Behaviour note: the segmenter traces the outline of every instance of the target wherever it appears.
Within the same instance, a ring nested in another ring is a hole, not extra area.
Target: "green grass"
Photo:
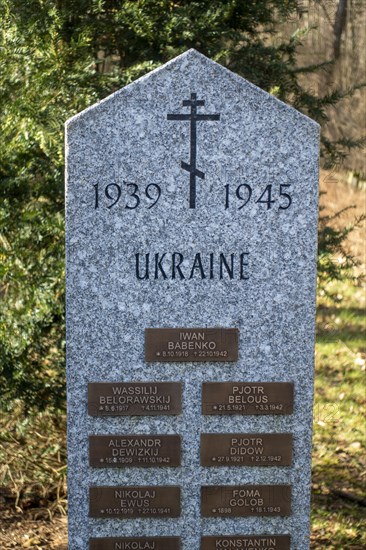
[[[358,550],[366,547],[365,503],[357,502],[357,499],[365,499],[366,468],[365,449],[365,354],[366,350],[365,329],[365,289],[337,283],[332,289],[337,301],[333,302],[325,297],[319,297],[317,323],[316,368],[315,387],[313,458],[312,549],[337,549]]]

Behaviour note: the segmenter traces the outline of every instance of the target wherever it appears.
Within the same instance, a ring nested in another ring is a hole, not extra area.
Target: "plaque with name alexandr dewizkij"
[[[291,538],[289,535],[252,535],[250,536],[208,536],[202,537],[200,550],[217,550],[221,548],[247,549],[249,550],[253,549],[280,550],[290,550]],[[95,550],[99,550],[99,548],[95,548]]]
[[[201,444],[200,453],[202,466],[212,466],[216,467],[225,466],[290,466],[292,462],[293,439],[291,434],[283,433],[279,434],[275,433],[234,433],[228,434],[208,433],[206,434],[201,434]]]
[[[89,437],[89,466],[97,468],[144,467],[157,467],[166,466],[175,467],[180,466],[181,460],[181,437],[177,435],[93,435]]]
[[[239,330],[235,328],[149,328],[145,330],[145,361],[150,362],[218,362],[237,361],[238,357],[238,344]]]
[[[116,518],[121,519],[154,517],[155,518],[168,518],[179,517],[181,513],[180,492],[180,486],[101,486],[89,488],[89,516],[95,518]]]
[[[238,485],[236,486],[205,486],[201,487],[201,513],[203,517],[236,517],[259,516],[291,516],[291,485]]]
[[[180,537],[120,537],[118,538],[94,538],[90,539],[89,550],[181,550]]]
[[[88,413],[92,416],[125,416],[129,415],[144,416],[169,415],[177,415],[181,413],[182,409],[182,384],[178,382],[109,382],[105,383],[88,383]]]
[[[202,386],[202,414],[207,415],[285,415],[293,413],[294,391],[294,387],[293,382],[204,382]]]

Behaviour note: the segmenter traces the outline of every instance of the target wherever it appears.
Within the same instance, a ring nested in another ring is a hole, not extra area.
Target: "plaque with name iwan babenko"
[[[206,434],[201,434],[201,465],[218,467],[223,466],[290,466],[292,462],[292,455],[293,439],[291,434],[261,433],[236,433],[228,434],[208,433]]]
[[[203,517],[236,517],[259,516],[287,516],[291,515],[291,485],[239,485],[237,486],[205,486],[201,487],[201,513]]]
[[[117,538],[94,538],[90,539],[89,550],[181,550],[180,537],[119,537]]]
[[[289,535],[253,535],[249,536],[206,536],[202,537],[200,550],[240,549],[252,550],[256,549],[269,550],[290,550],[291,538]]]
[[[111,382],[107,383],[88,383],[88,413],[92,416],[126,416],[130,415],[143,416],[170,415],[180,414],[182,409],[181,399],[182,389],[181,383],[177,382]]]
[[[100,468],[139,467],[157,467],[166,466],[175,467],[180,466],[181,448],[181,437],[178,435],[94,435],[89,437],[89,463],[91,467]]]
[[[238,357],[238,344],[239,330],[235,328],[149,328],[145,330],[145,360],[148,362],[228,362],[237,361]]]
[[[202,414],[207,415],[285,415],[293,413],[294,390],[294,383],[288,382],[204,382],[202,386]]]
[[[95,518],[117,518],[121,519],[136,518],[168,518],[179,517],[181,513],[180,494],[180,487],[176,486],[105,486],[101,487],[89,487],[89,516]]]

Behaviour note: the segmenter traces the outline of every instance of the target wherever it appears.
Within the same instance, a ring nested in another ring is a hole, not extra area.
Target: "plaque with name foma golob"
[[[208,434],[201,434],[201,465],[218,467],[223,466],[290,466],[292,462],[292,457],[293,441],[292,434],[262,433],[238,433],[226,434],[210,433]]]
[[[206,536],[202,537],[200,550],[212,550],[227,549],[231,548],[236,549],[245,549],[252,550],[256,549],[277,550],[290,550],[291,538],[289,535],[252,535],[250,536]]]
[[[202,386],[202,414],[207,415],[285,415],[293,413],[294,391],[294,385],[290,382],[204,382]]]
[[[145,360],[148,362],[218,362],[237,361],[238,357],[238,344],[239,330],[235,328],[149,328],[145,330]]]
[[[180,492],[180,487],[176,486],[105,486],[101,487],[89,487],[89,516],[95,518],[116,518],[120,519],[139,518],[168,518],[179,517],[181,513]]]
[[[89,437],[89,466],[97,468],[144,467],[157,467],[166,466],[175,467],[180,466],[181,450],[181,437],[177,435],[93,435]]]
[[[203,486],[201,489],[201,513],[203,517],[236,517],[259,516],[287,516],[291,515],[291,485],[238,485],[236,486]]]
[[[120,537],[118,538],[94,538],[90,539],[89,550],[181,550],[180,537]]]
[[[132,415],[141,416],[174,415],[180,414],[182,410],[182,384],[178,382],[113,382],[109,383],[88,383],[88,414],[92,416],[123,416]]]

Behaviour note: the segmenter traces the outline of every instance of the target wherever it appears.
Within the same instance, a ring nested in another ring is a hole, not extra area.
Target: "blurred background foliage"
[[[196,1],[142,0],[126,1],[104,0],[1,0],[0,94],[2,138],[0,144],[0,359],[0,407],[11,409],[15,400],[22,400],[26,409],[63,409],[65,405],[64,266],[64,240],[63,125],[68,118],[186,50],[193,47],[318,121],[325,129],[329,121],[329,108],[351,95],[358,85],[342,90],[332,88],[321,95],[306,85],[308,75],[329,70],[333,60],[325,60],[298,68],[297,53],[309,29],[303,27],[284,37],[284,24],[298,20],[304,3],[297,0],[206,0]],[[344,240],[349,230],[330,228],[328,217],[322,217],[319,232],[319,280],[321,285],[332,279],[342,279],[352,268],[354,261],[344,248]],[[332,141],[325,131],[322,138],[321,157],[324,166],[333,166],[343,159],[349,149],[362,145],[363,138],[345,136]],[[345,260],[337,263],[333,258],[341,254]]]

